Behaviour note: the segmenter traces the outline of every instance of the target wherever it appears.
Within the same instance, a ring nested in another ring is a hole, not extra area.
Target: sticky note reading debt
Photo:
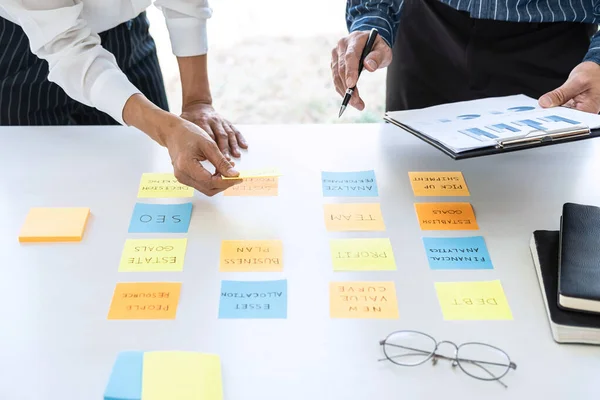
[[[282,255],[283,249],[282,242],[278,240],[268,240],[264,241],[252,240],[230,240],[222,242],[220,260],[220,271],[225,272],[248,272],[252,271],[269,272],[282,271],[283,267]]]
[[[431,269],[437,270],[444,269],[493,269],[493,268],[484,238],[480,236],[474,237],[454,237],[442,238],[424,237],[423,240],[429,263]]]
[[[386,270],[396,270],[396,266],[392,247],[389,239],[370,238],[368,239],[338,239],[330,240],[330,246],[333,268],[336,271],[353,271]]]
[[[245,170],[239,171],[239,175],[236,177],[222,177],[222,179],[227,180],[246,179],[250,178],[269,177],[278,177],[282,175],[278,168],[265,168],[263,169],[259,169]]]
[[[187,244],[187,238],[180,239],[127,239],[125,243],[119,267],[119,272],[163,271],[182,271],[183,267]]]
[[[415,207],[421,229],[424,230],[477,230],[478,226],[476,220],[473,209],[470,203],[449,203],[415,203]]]
[[[287,318],[287,280],[275,280],[273,281],[222,281],[221,290],[221,296],[219,308],[219,318],[224,319],[241,319],[245,318],[264,319],[283,319]]]
[[[90,213],[90,208],[31,208],[20,231],[19,238],[19,242],[70,242],[81,241]]]
[[[471,196],[463,176],[462,172],[409,172],[409,177],[413,191],[415,196]]]
[[[129,228],[129,233],[187,233],[191,217],[192,207],[192,203],[178,204],[153,204],[137,203],[134,209]]]
[[[231,197],[237,196],[258,197],[270,197],[278,195],[278,177],[264,177],[260,178],[250,178],[244,179],[242,183],[236,185],[229,188],[224,191],[224,196]]]
[[[389,319],[396,319],[399,317],[395,287],[393,282],[330,282],[330,316],[333,318],[366,318]]]
[[[180,295],[181,283],[117,283],[108,315],[108,320],[152,320],[175,319]]]
[[[438,298],[443,314],[445,320],[509,320],[513,319],[512,314],[500,281],[496,280],[494,281],[468,282],[441,282],[435,283]]]
[[[385,226],[379,203],[365,203],[361,204],[324,204],[324,214],[325,224],[328,231],[385,231]]]
[[[194,193],[194,189],[182,184],[175,178],[174,174],[166,173],[144,173],[142,176],[138,193],[138,198],[176,198],[193,197]]]
[[[322,188],[324,197],[374,197],[378,196],[378,189],[374,171],[369,171],[347,172],[322,172]]]

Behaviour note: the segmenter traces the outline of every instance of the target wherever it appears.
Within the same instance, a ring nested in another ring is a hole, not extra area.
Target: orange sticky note
[[[371,203],[345,204],[324,204],[324,214],[325,224],[328,231],[385,231],[385,226],[379,203]]]
[[[224,191],[224,196],[240,196],[263,197],[278,196],[278,177],[259,177],[257,178],[250,178],[244,179],[242,183],[231,187]]]
[[[282,254],[283,250],[282,242],[279,240],[227,240],[222,242],[220,260],[220,271],[225,272],[275,272],[283,270]]]
[[[80,207],[82,208],[31,208],[20,231],[19,238],[19,242],[68,242],[81,241],[90,212],[89,208]]]
[[[478,226],[473,209],[470,203],[416,203],[415,204],[416,211],[420,226],[422,230],[478,230]]]
[[[399,316],[395,286],[393,282],[330,282],[330,314],[331,318],[365,318],[388,319],[397,319]]]
[[[152,320],[175,319],[180,295],[181,283],[175,283],[152,282],[148,283],[117,283],[108,315],[108,320]]]
[[[470,196],[468,188],[463,176],[462,172],[408,172],[413,192],[415,196]]]

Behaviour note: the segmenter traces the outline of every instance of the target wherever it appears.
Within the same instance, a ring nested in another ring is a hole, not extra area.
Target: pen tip
[[[344,106],[343,105],[340,109],[339,113],[338,118],[340,118],[344,112],[344,111],[346,107]]]

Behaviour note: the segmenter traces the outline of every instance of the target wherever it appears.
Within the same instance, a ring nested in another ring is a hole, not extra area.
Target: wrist
[[[158,107],[141,94],[135,94],[129,98],[124,107],[123,114],[123,119],[126,124],[137,128],[145,133],[162,146],[166,146],[170,133],[175,125],[180,122],[178,117],[170,113],[165,111]]]

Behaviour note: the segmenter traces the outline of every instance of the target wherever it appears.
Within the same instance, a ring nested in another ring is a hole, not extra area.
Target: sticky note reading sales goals
[[[372,238],[362,239],[356,239],[334,239],[330,240],[330,248],[333,267],[334,271],[357,271],[396,270],[396,266],[392,246],[389,239]]]
[[[108,315],[108,320],[154,320],[175,319],[180,295],[181,283],[173,283],[152,282],[148,283],[117,283]]]
[[[257,178],[246,178],[240,183],[225,190],[224,192],[224,196],[229,197],[240,197],[244,196],[249,197],[271,197],[278,196],[278,177],[259,177]]]
[[[31,208],[20,231],[19,238],[19,242],[70,242],[81,241],[90,213],[90,208]]]
[[[438,298],[443,315],[445,320],[513,320],[512,314],[501,284],[497,279],[493,281],[465,282],[439,282],[435,283]]]
[[[174,174],[168,173],[144,173],[142,176],[138,193],[138,198],[182,198],[193,197],[194,193],[194,189],[182,184],[175,178]]]
[[[454,203],[448,202],[446,203],[415,203],[415,207],[420,226],[422,230],[475,230],[479,229],[475,216],[474,211],[470,203]]]
[[[257,169],[245,170],[239,171],[239,175],[236,177],[222,177],[223,180],[228,180],[247,179],[251,178],[272,177],[278,177],[282,175],[278,168],[265,168],[263,169]]]
[[[385,231],[385,226],[379,203],[373,203],[351,204],[339,203],[341,204],[324,204],[324,218],[326,227],[328,231]]]
[[[470,196],[468,188],[463,176],[462,172],[409,172],[409,177],[413,191],[415,196]]]
[[[187,244],[187,238],[179,239],[127,239],[124,246],[119,267],[119,272],[179,271],[183,270],[184,261]]]
[[[275,272],[283,270],[283,263],[282,259],[283,247],[281,240],[266,240],[262,241],[256,240],[227,240],[222,242],[221,246],[220,265],[220,271],[225,272]]]
[[[354,318],[395,319],[399,318],[398,307],[394,282],[330,282],[330,314],[331,318]]]

